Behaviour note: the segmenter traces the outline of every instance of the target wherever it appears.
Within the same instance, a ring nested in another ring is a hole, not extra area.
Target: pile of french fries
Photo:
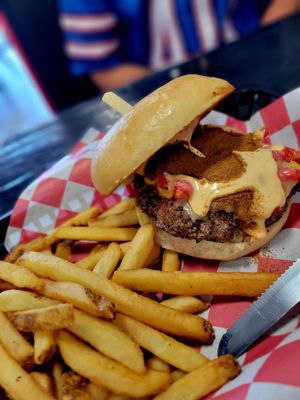
[[[0,384],[6,397],[19,400],[37,399],[59,399],[110,400],[115,399],[198,400],[221,386],[239,374],[240,368],[236,360],[229,354],[210,360],[187,344],[187,340],[205,345],[211,344],[214,338],[213,326],[198,314],[210,306],[199,295],[238,295],[254,297],[262,293],[279,275],[270,273],[180,273],[180,254],[161,248],[154,242],[154,231],[148,219],[136,210],[134,199],[127,199],[101,214],[98,208],[92,208],[67,221],[46,237],[36,239],[29,243],[18,245],[0,264]],[[92,245],[90,252],[80,259],[76,258],[76,250],[88,242]]]

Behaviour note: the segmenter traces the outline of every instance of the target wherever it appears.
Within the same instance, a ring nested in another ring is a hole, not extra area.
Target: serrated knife
[[[219,345],[218,354],[223,355],[229,353],[238,358],[247,348],[279,321],[300,301],[300,259],[299,259],[272,284],[248,309],[223,336]]]

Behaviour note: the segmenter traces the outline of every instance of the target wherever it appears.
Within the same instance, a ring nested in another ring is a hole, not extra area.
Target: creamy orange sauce
[[[246,171],[240,178],[226,182],[209,182],[206,178],[198,179],[184,175],[179,175],[173,176],[169,174],[165,173],[168,181],[169,190],[172,191],[172,187],[178,179],[187,181],[193,186],[193,192],[188,201],[194,213],[201,218],[205,217],[209,210],[211,204],[214,199],[250,189],[253,193],[253,204],[251,208],[251,214],[254,215],[255,228],[247,233],[252,236],[263,239],[266,234],[265,221],[273,212],[275,208],[284,206],[286,199],[286,192],[289,188],[284,188],[277,174],[278,169],[277,164],[272,155],[272,150],[269,148],[260,148],[253,152],[241,152],[235,151],[234,153],[240,157],[246,166]]]

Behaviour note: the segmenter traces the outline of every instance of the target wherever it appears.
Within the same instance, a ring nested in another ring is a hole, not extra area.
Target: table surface
[[[300,13],[242,39],[184,63],[152,75],[132,85],[120,89],[116,92],[132,104],[153,90],[174,77],[189,73],[197,73],[224,78],[228,80],[239,90],[261,90],[279,96],[300,85]],[[13,135],[0,145],[0,244],[3,239],[8,218],[15,201],[24,188],[41,173],[66,154],[70,149],[89,127],[106,131],[118,117],[116,113],[100,102],[100,98],[93,98],[59,114],[54,121],[31,132]]]

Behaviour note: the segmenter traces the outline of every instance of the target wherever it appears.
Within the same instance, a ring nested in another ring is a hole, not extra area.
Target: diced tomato
[[[292,167],[285,167],[287,168],[279,169],[278,174],[281,180],[291,180],[300,181],[300,170]]]
[[[165,177],[164,172],[160,171],[157,174],[157,178],[158,184],[161,188],[165,188],[165,190],[168,186],[168,182],[166,176]]]
[[[294,161],[295,161],[300,164],[300,151],[298,150],[299,151],[294,151],[293,160]]]
[[[274,150],[272,151],[274,159],[277,161],[284,161],[289,162],[294,161],[298,163],[300,163],[300,152],[299,150],[295,150],[293,149],[288,147],[284,147],[283,150]]]
[[[282,161],[283,160],[283,156],[282,152],[277,150],[273,150],[272,153],[274,160],[278,161]]]
[[[289,162],[293,160],[293,157],[295,150],[292,149],[288,147],[286,147],[282,150],[278,151],[279,150],[275,150],[271,153],[273,153],[273,156],[276,161],[284,161]]]
[[[184,199],[188,199],[191,196],[193,189],[192,185],[188,182],[183,180],[179,180],[175,183],[173,191],[173,195],[176,200]]]
[[[294,155],[295,151],[295,150],[288,147],[285,147],[283,150],[285,157],[286,161],[288,161],[288,162],[292,160],[293,160]]]

